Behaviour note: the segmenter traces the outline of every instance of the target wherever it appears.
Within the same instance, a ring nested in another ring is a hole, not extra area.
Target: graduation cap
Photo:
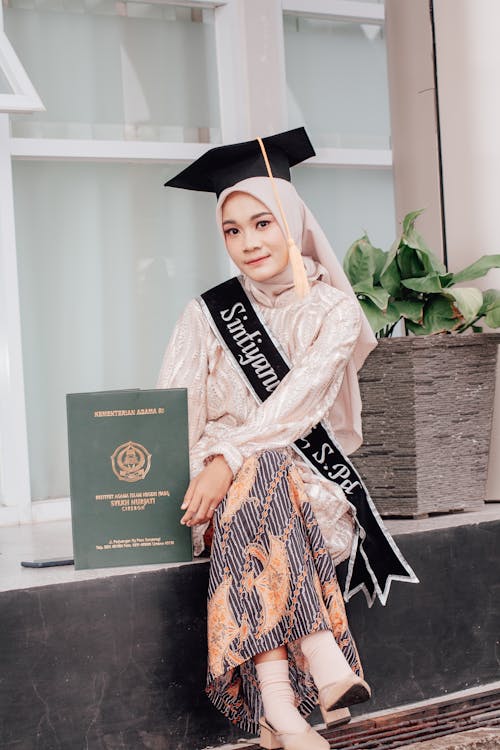
[[[269,177],[286,232],[286,236],[296,293],[301,299],[309,292],[309,285],[301,254],[292,237],[274,177],[278,177],[290,181],[290,168],[316,154],[304,128],[300,127],[289,131],[250,141],[212,148],[164,185],[198,191],[216,192],[217,198],[226,189],[247,178],[263,176]]]
[[[290,181],[290,168],[316,154],[304,128],[300,127],[295,129],[263,138],[244,142],[216,147],[208,151],[181,172],[167,182],[165,186],[176,187],[191,190],[213,192],[218,196],[227,188],[246,178],[270,175],[263,154],[267,154],[272,175]],[[259,141],[263,142],[263,150]]]

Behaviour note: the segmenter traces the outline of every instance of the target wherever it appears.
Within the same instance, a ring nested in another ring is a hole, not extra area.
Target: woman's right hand
[[[216,455],[190,483],[186,492],[181,509],[186,511],[180,522],[184,525],[191,526],[208,522],[212,517],[217,507],[226,494],[233,480],[233,474],[223,455]]]

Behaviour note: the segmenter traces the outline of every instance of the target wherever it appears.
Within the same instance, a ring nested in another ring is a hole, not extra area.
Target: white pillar
[[[500,199],[500,2],[496,0],[434,0],[437,70],[442,150],[444,205],[449,267],[453,272],[471,263],[483,254],[500,253],[498,222]],[[493,460],[500,452],[500,372],[497,372],[496,398],[487,495],[489,499],[500,499],[500,463]],[[487,277],[471,283],[482,288],[500,288],[500,270],[492,270]]]
[[[9,124],[7,115],[0,115],[0,233],[0,523],[26,521],[31,518],[31,501],[28,454],[21,340],[20,314],[13,206],[11,161],[9,143]]]
[[[406,213],[419,209],[426,209],[418,220],[418,230],[438,257],[443,257],[442,226],[437,122],[435,102],[435,86],[432,29],[430,21],[429,0],[385,0],[385,30],[387,43],[388,73],[391,114],[391,134],[395,191],[396,217],[399,226]]]

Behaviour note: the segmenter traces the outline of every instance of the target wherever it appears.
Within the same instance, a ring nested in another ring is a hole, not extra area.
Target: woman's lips
[[[267,256],[263,256],[255,259],[254,260],[246,261],[246,264],[249,265],[254,265],[259,263],[265,260],[270,257],[268,254]]]

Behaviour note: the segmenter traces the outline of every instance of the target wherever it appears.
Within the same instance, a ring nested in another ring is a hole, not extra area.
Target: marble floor
[[[72,557],[71,521],[66,520],[5,527],[0,527],[0,591],[6,591],[80,580],[94,579],[168,567],[175,567],[187,563],[176,563],[155,565],[82,570],[76,571],[72,565],[46,568],[24,568],[20,565],[21,561],[57,557]],[[469,524],[473,524],[500,519],[500,503],[487,503],[480,511],[442,515],[418,520],[387,520],[386,525],[392,534],[403,534]],[[203,564],[203,561],[197,561],[193,564]]]

